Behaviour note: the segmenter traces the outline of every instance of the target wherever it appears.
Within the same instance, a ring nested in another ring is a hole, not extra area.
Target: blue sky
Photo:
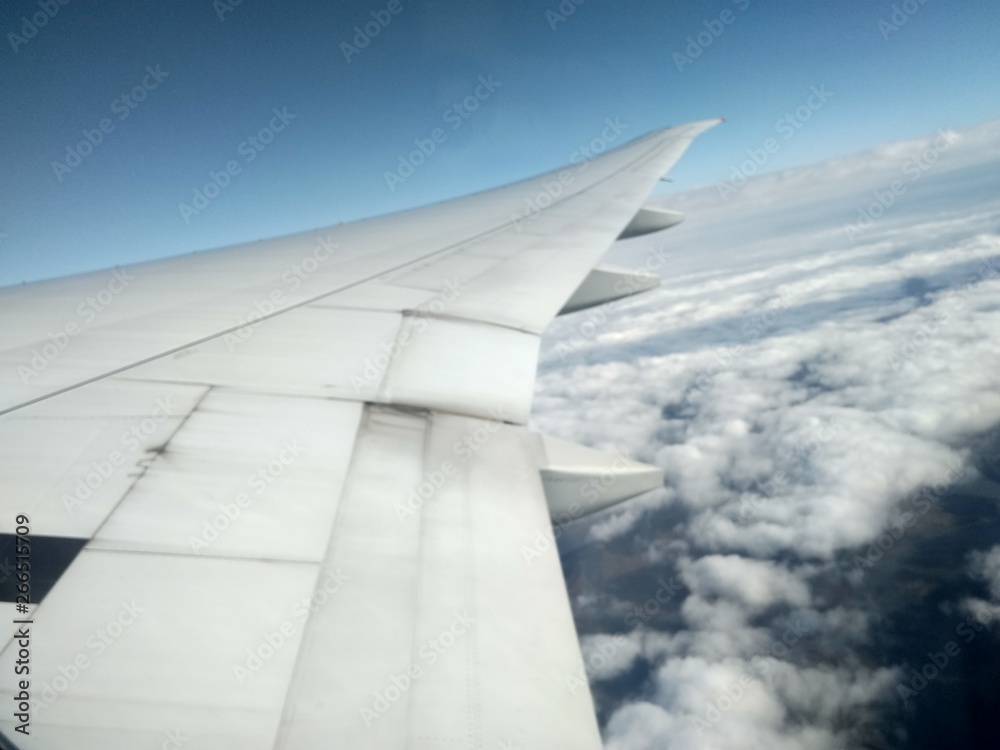
[[[894,3],[730,0],[535,2],[296,2],[182,0],[175,2],[7,2],[1,12],[0,144],[0,283],[9,284],[250,240],[385,213],[479,190],[559,166],[603,130],[607,117],[624,125],[621,141],[665,125],[726,114],[730,121],[704,137],[673,172],[675,192],[725,179],[747,154],[773,136],[782,144],[761,171],[807,163],[947,127],[960,127],[1000,116],[998,19],[994,0],[909,0],[893,19]],[[444,133],[432,154],[406,180],[389,185],[385,175],[438,127]],[[239,169],[197,215],[179,208],[232,160]],[[778,122],[807,104],[814,87],[832,94],[790,130]],[[104,119],[107,133],[77,165],[69,154],[89,131],[95,141]],[[355,54],[353,28],[390,18]],[[283,127],[266,146],[246,140],[273,125]],[[146,82],[136,101],[119,98]],[[45,25],[24,24],[40,14]],[[294,117],[275,121],[274,110]]]

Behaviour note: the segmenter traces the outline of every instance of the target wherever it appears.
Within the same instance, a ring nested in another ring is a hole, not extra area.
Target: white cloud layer
[[[962,603],[965,610],[980,622],[1000,623],[1000,544],[985,552],[974,552],[969,557],[970,562],[969,571],[973,578],[982,582],[986,585],[990,598],[989,600],[976,597],[968,597]]]
[[[655,509],[680,509],[685,520],[668,547],[687,591],[676,600],[684,623],[673,633],[633,630],[611,666],[592,681],[620,676],[639,658],[653,665],[643,699],[617,707],[605,727],[607,747],[619,750],[654,748],[831,748],[851,745],[865,719],[892,697],[894,670],[865,665],[850,648],[866,641],[872,624],[864,613],[823,602],[815,581],[893,527],[909,528],[900,505],[928,489],[971,477],[971,443],[1000,421],[1000,121],[947,136],[934,135],[813,166],[759,177],[725,200],[713,186],[661,201],[688,213],[688,223],[655,240],[669,255],[661,289],[614,306],[601,324],[584,326],[587,311],[554,323],[543,345],[534,428],[602,448],[615,447],[665,469],[666,488],[597,519],[588,532],[596,545],[633,534]],[[993,601],[974,605],[1000,609],[1000,552],[999,548],[972,558],[972,571],[989,585]],[[654,243],[635,240],[618,246],[608,259],[618,265],[642,267]],[[872,208],[897,180],[904,189],[879,211]],[[738,700],[730,695],[742,681],[751,681]]]

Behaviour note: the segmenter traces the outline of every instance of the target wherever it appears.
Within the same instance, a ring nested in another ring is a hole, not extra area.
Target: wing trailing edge
[[[663,475],[661,469],[631,460],[618,451],[601,451],[549,436],[540,436],[543,448],[544,464],[540,471],[551,520],[557,525],[593,514],[663,485]]]
[[[660,283],[659,277],[652,273],[603,266],[599,266],[588,275],[563,307],[559,314],[563,315],[587,309],[619,300],[657,288]]]

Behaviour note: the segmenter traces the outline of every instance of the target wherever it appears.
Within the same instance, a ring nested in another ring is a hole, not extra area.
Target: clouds
[[[700,750],[705,747],[746,748],[830,749],[843,747],[849,733],[839,726],[846,711],[866,707],[885,693],[893,676],[887,671],[876,673],[838,668],[815,668],[797,669],[780,660],[761,660],[759,669],[735,660],[719,661],[691,658],[667,660],[656,675],[657,690],[652,700],[633,703],[616,712],[606,727],[609,750],[636,750],[653,747],[669,750]]]
[[[964,609],[981,623],[995,623],[1000,622],[1000,544],[985,552],[972,552],[969,557],[969,572],[972,578],[982,582],[987,588],[991,600],[974,597],[968,597],[962,603]]]
[[[782,566],[771,562],[754,560],[735,555],[708,555],[692,561],[686,560],[681,561],[681,574],[692,595],[688,601],[696,597],[706,600],[729,600],[737,603],[741,611],[751,614],[756,614],[781,603],[796,607],[808,606],[810,598],[808,590],[804,583]]]
[[[711,187],[676,196],[664,204],[687,211],[689,222],[654,240],[669,251],[662,289],[616,305],[594,335],[567,354],[557,343],[574,329],[573,315],[554,323],[544,344],[533,420],[537,429],[607,449],[613,446],[665,469],[666,488],[595,519],[587,528],[591,545],[579,558],[610,548],[673,568],[688,590],[675,601],[682,624],[656,633],[654,620],[631,632],[611,676],[626,674],[629,664],[644,664],[651,676],[607,709],[606,738],[609,747],[835,747],[850,743],[877,723],[899,664],[879,663],[869,647],[879,614],[853,605],[846,593],[862,583],[866,568],[843,563],[874,548],[878,560],[915,529],[946,488],[973,478],[977,440],[1000,423],[1000,121],[961,132],[862,234],[846,232],[880,186],[890,184],[933,150],[935,135],[810,167],[759,177],[724,202]],[[720,686],[750,675],[757,689],[708,726],[692,726],[692,717],[704,716]],[[1000,589],[1000,550],[971,557],[971,574]],[[651,246],[638,241],[619,244],[611,259],[619,265],[641,265]],[[608,633],[630,630],[617,615],[603,618],[578,606],[577,615],[589,617]],[[777,655],[790,622],[808,629]],[[642,547],[669,536],[655,560]],[[756,656],[774,664],[766,676],[754,667]],[[994,601],[967,602],[968,607],[998,607]]]

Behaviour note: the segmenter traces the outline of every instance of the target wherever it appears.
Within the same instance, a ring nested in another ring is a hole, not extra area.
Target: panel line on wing
[[[313,589],[314,597],[318,592],[319,582],[331,559],[338,530],[344,522],[346,507],[352,495],[353,485],[359,481],[356,472],[361,447],[372,423],[372,406],[366,403],[358,423],[345,481],[340,491],[341,495],[336,514],[330,526],[326,552],[319,567]],[[295,714],[295,704],[292,697],[302,679],[301,673],[304,667],[303,657],[311,652],[312,645],[317,637],[315,625],[315,614],[311,609],[303,625],[303,633],[297,650],[291,675],[287,685],[280,715],[281,716],[274,740],[273,750],[278,750],[287,746],[291,729]]]
[[[291,304],[279,310],[261,315],[257,322],[262,322],[306,306],[336,294],[378,279],[395,272],[424,263],[429,259],[460,251],[463,247],[488,236],[509,230],[511,225],[509,219],[505,219],[502,223],[427,254],[366,276],[339,287]],[[1,416],[79,388],[108,378],[212,340],[232,334],[245,328],[247,323],[241,322],[227,328],[168,349],[71,384],[0,410]],[[659,149],[661,145],[657,144],[641,153],[621,168],[614,171],[576,192],[562,195],[552,200],[548,210],[594,190],[605,183],[619,176],[624,171],[632,166],[646,161],[650,153]],[[653,133],[636,140],[637,144],[658,134]]]
[[[191,417],[198,409],[214,388],[209,385],[199,397],[191,409],[183,416],[171,435],[166,440],[148,464],[143,466],[138,473],[134,475],[132,482],[91,534],[91,541],[95,538],[126,499],[134,490],[152,466],[160,457]]]

